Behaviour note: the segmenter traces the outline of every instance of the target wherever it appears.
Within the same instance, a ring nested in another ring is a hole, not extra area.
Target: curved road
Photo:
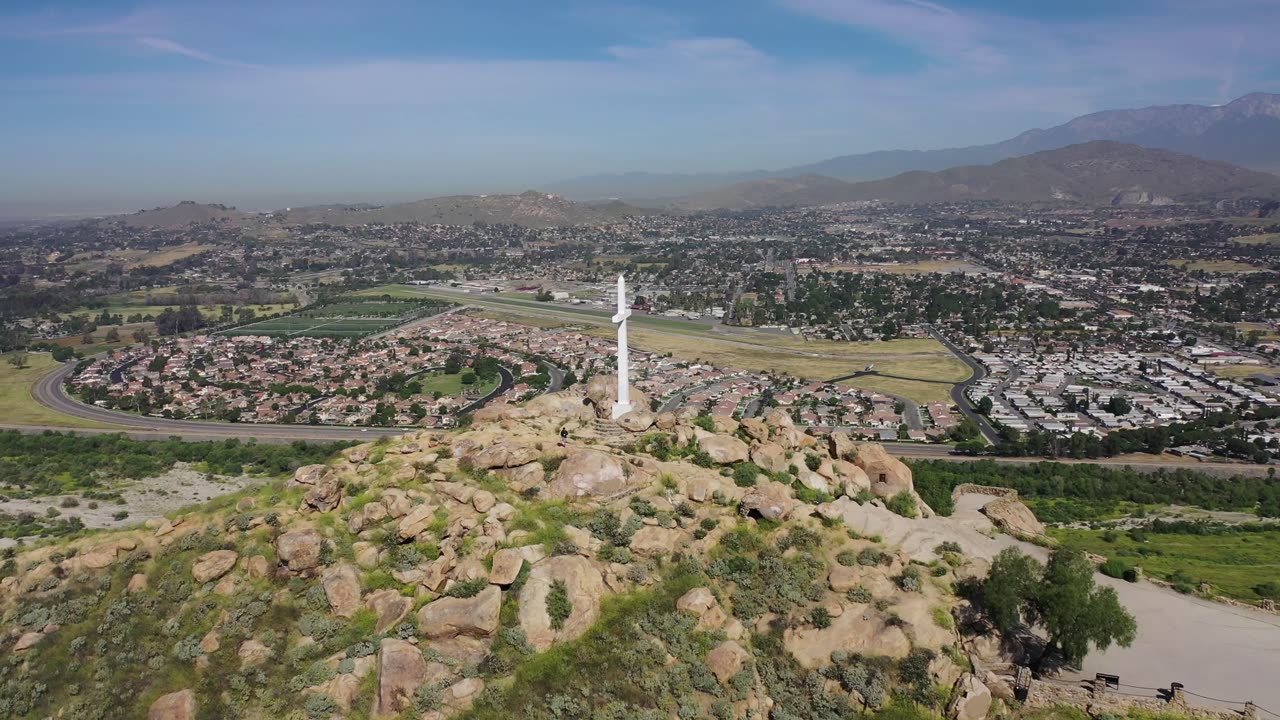
[[[973,384],[986,378],[987,372],[985,368],[929,324],[928,332],[971,369],[972,373],[971,377],[954,385],[950,393],[952,401],[963,415],[975,422],[988,442],[994,445],[1000,443],[1000,436],[987,418],[976,411],[971,405],[966,393],[967,388]]]

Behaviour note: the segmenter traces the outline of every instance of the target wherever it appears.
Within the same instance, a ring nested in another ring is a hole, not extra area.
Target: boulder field
[[[951,714],[971,720],[987,715],[992,695],[972,672],[953,622],[953,584],[980,571],[961,555],[918,541],[905,552],[864,531],[886,513],[887,500],[907,493],[915,502],[923,521],[933,513],[915,492],[909,468],[878,445],[858,442],[841,432],[820,439],[799,431],[786,414],[773,409],[761,419],[699,418],[690,413],[629,412],[611,429],[600,427],[612,406],[612,379],[596,377],[582,391],[544,395],[521,407],[498,405],[478,411],[470,428],[457,432],[422,431],[350,448],[326,464],[300,467],[288,483],[137,528],[22,552],[12,561],[23,571],[0,579],[8,694],[41,684],[43,693],[22,690],[15,701],[30,716],[95,717],[89,708],[111,701],[125,716],[172,720],[197,717],[343,716],[446,718],[480,705],[498,707],[520,664],[557,645],[578,641],[608,615],[611,596],[661,589],[670,575],[696,568],[702,580],[664,608],[707,639],[696,658],[665,649],[705,670],[685,702],[722,717],[763,717],[782,700],[758,671],[764,657],[754,639],[770,633],[800,668],[814,672],[869,656],[897,664],[924,659],[930,683],[954,698]],[[988,512],[1019,533],[1036,527],[1026,507],[1001,506]],[[884,703],[873,689],[848,690],[835,672],[823,680],[863,709]],[[760,584],[777,565],[799,584],[793,589]],[[81,668],[42,666],[44,652],[79,658]],[[127,688],[100,681],[129,677]]]

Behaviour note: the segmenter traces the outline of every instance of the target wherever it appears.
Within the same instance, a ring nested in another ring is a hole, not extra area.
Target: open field
[[[374,287],[350,293],[351,297],[378,297],[387,296],[398,299],[413,298],[420,298],[424,296],[424,290],[414,286],[391,284]]]
[[[1250,377],[1259,374],[1275,374],[1280,373],[1280,367],[1265,365],[1253,365],[1240,364],[1236,365],[1211,365],[1203,366],[1207,371],[1212,373],[1221,377],[1234,378]]]
[[[99,270],[114,265],[120,265],[128,269],[143,267],[161,267],[213,249],[217,246],[192,243],[180,245],[164,247],[154,250],[142,249],[115,250],[104,252],[95,251],[79,253],[66,261],[65,266],[73,270]]]
[[[338,318],[312,318],[296,316],[285,316],[236,327],[221,334],[229,336],[259,335],[275,337],[293,337],[298,336],[315,337],[358,338],[393,328],[403,322],[398,318]]]
[[[568,321],[545,317],[538,317],[527,314],[510,313],[497,310],[486,310],[475,313],[476,317],[516,324],[520,324],[543,329],[550,329],[566,327],[572,324]]]
[[[700,361],[720,366],[767,372],[786,373],[803,379],[819,381],[856,373],[873,363],[877,372],[902,378],[867,375],[843,383],[851,386],[896,394],[920,403],[947,399],[952,385],[969,377],[970,369],[933,340],[899,340],[877,343],[822,343],[840,348],[839,357],[809,356],[791,350],[749,345],[709,337],[688,338],[642,329],[631,329],[631,338],[635,347],[691,361]],[[600,331],[600,336],[613,337],[612,332]]]
[[[1269,234],[1262,234],[1236,237],[1232,239],[1234,242],[1247,245],[1260,245],[1264,244],[1273,245],[1280,245],[1280,233],[1271,233]]]
[[[127,318],[132,315],[147,315],[156,316],[168,309],[176,311],[181,307],[177,305],[151,305],[135,302],[111,302],[104,308],[96,308],[82,307],[63,315],[87,315],[93,317],[101,314],[105,308],[110,315],[121,315]],[[237,310],[243,308],[252,310],[259,316],[288,312],[297,306],[293,304],[253,304],[242,306],[238,305],[232,306]],[[207,317],[215,319],[220,317],[222,305],[201,305],[197,308]]]
[[[60,366],[48,353],[32,353],[28,356],[27,367],[19,369],[10,364],[6,355],[0,362],[0,422],[22,425],[32,425],[75,428],[108,428],[112,426],[63,415],[41,405],[32,397],[31,388],[37,380]]]
[[[1265,323],[1247,322],[1238,322],[1233,325],[1242,333],[1248,333],[1252,331],[1257,331],[1261,333],[1260,338],[1265,341],[1280,339],[1280,333],[1275,330],[1269,325]]]
[[[1242,601],[1257,602],[1261,598],[1252,588],[1264,582],[1280,582],[1280,528],[1261,532],[1243,532],[1221,535],[1203,535],[1146,533],[1146,542],[1137,542],[1125,533],[1118,533],[1112,543],[1104,539],[1104,531],[1051,529],[1049,534],[1067,545],[1108,557],[1117,557],[1142,567],[1147,575],[1167,580],[1179,570],[1193,583],[1208,582],[1222,594]]]
[[[1171,259],[1167,263],[1188,271],[1202,270],[1206,272],[1217,273],[1246,273],[1261,272],[1264,268],[1242,262],[1233,260],[1185,259]]]
[[[482,396],[496,388],[499,382],[497,378],[487,381],[478,380],[472,386],[466,386],[461,382],[462,373],[448,374],[436,374],[424,375],[414,379],[422,384],[422,394],[429,395],[438,392],[441,397],[451,397],[461,395],[465,389],[475,391],[477,397]]]

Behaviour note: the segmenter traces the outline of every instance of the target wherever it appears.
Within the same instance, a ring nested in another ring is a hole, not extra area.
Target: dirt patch
[[[198,471],[184,463],[178,463],[163,475],[118,485],[113,488],[124,498],[123,502],[109,501],[90,501],[78,497],[79,507],[61,508],[61,501],[74,495],[61,495],[23,499],[12,499],[0,503],[0,512],[15,515],[28,512],[43,518],[49,507],[57,508],[63,518],[78,517],[89,529],[116,529],[134,526],[152,518],[163,516],[190,505],[207,501],[266,481],[243,474],[235,477],[214,475]],[[14,543],[11,539],[0,539],[0,548]],[[117,519],[116,513],[126,512],[128,516]],[[97,508],[89,508],[91,502],[97,503]]]

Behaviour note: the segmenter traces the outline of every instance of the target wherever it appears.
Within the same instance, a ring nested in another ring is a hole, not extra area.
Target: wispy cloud
[[[235,60],[228,59],[195,49],[166,38],[150,36],[140,36],[135,38],[136,42],[142,47],[159,53],[176,55],[207,63],[231,67],[248,68],[259,68],[260,66]]]

